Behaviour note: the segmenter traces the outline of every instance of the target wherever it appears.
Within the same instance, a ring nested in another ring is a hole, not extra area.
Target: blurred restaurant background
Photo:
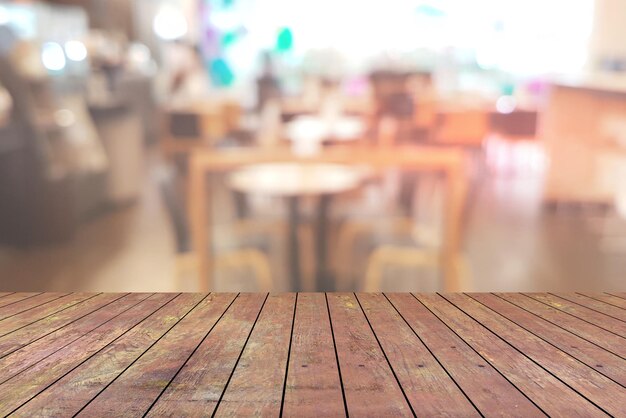
[[[0,291],[525,291],[626,290],[626,2],[622,0],[371,0],[67,0],[61,1],[0,1]]]

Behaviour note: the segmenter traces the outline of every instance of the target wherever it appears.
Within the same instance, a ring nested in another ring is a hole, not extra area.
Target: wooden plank
[[[514,293],[497,293],[497,295],[510,302],[548,321],[569,331],[574,334],[610,351],[626,360],[626,346],[621,338],[612,333],[606,331],[584,321],[538,301],[523,295]]]
[[[279,416],[281,407],[283,388],[285,380],[294,311],[296,298],[296,294],[271,294],[267,300],[255,327],[221,399],[218,403],[214,416]]]
[[[0,299],[4,298],[4,297],[12,294],[15,292],[0,292]]]
[[[386,295],[391,302],[451,376],[463,390],[483,415],[496,415],[518,417],[544,416],[543,412],[537,407],[485,360],[410,294],[393,293]]]
[[[97,310],[125,296],[123,295],[111,294],[107,295],[101,295],[69,309],[58,315],[30,325],[0,338],[0,358],[3,358],[19,349],[44,338],[43,343],[39,343],[39,347],[44,347],[48,352],[51,348],[63,346],[85,334],[121,311],[116,313],[115,308],[119,306],[124,310],[148,297],[151,294],[136,294],[127,297],[122,301],[111,305],[108,310],[100,312],[100,316],[92,314]],[[29,357],[36,358],[37,346],[33,346],[28,349]],[[4,381],[0,376],[0,382]],[[98,318],[103,318],[99,322]]]
[[[24,292],[20,292],[16,293],[13,293],[4,297],[0,301],[0,307],[4,307],[29,298],[30,298],[38,295],[42,293]]]
[[[481,416],[455,383],[395,310],[386,298],[382,294],[362,293],[355,295],[382,348],[415,414],[419,416],[435,416],[444,411],[451,416]]]
[[[327,294],[328,304],[345,395],[348,413],[353,416],[369,416],[373,417],[390,416],[413,416],[411,409],[400,388],[368,324],[366,319],[353,294],[339,293]]]
[[[494,295],[488,294],[470,294],[469,296],[480,302],[541,338],[545,340],[599,372],[626,387],[626,362],[619,357],[593,344],[522,309]]]
[[[624,412],[624,405],[626,405],[626,393],[622,386],[557,348],[524,329],[508,319],[496,313],[484,305],[466,295],[460,294],[448,294],[443,296],[450,302],[541,366],[599,408],[614,416]]]
[[[90,378],[88,374],[82,373],[83,378],[75,379],[68,390],[72,393],[72,402],[76,405],[69,411],[66,406],[58,411],[60,415],[73,414],[83,406],[78,415],[87,417],[100,416],[120,417],[125,416],[141,416],[146,412],[196,348],[206,337],[221,316],[229,307],[237,295],[224,293],[209,295],[160,340],[139,358],[131,367],[127,369],[90,402],[89,393],[76,393],[85,385],[85,380]]]
[[[283,416],[340,416],[345,415],[345,411],[341,385],[325,298],[323,293],[299,293],[297,303],[288,373],[283,404]]]
[[[172,294],[157,294],[134,306],[105,324],[68,345],[6,381],[0,385],[0,415],[7,414],[17,408],[68,372],[116,339],[169,302],[178,295]]]
[[[0,320],[4,320],[20,313],[64,296],[69,293],[42,293],[31,297],[28,297],[0,308]]]
[[[266,294],[241,294],[207,337],[189,359],[167,387],[148,412],[148,416],[156,417],[169,416],[210,416],[214,411],[238,359],[241,354],[259,316],[267,296]]]
[[[549,416],[571,417],[576,416],[607,416],[602,411],[522,354],[454,306],[438,295],[416,294],[415,296],[432,312],[472,347]]]
[[[590,309],[604,314],[621,321],[626,322],[626,310],[606,303],[593,298],[588,297],[581,294],[563,293],[558,293],[554,295],[562,299],[584,306]]]
[[[583,293],[583,295],[589,298],[593,298],[594,299],[619,308],[626,310],[626,300],[606,293]]]
[[[86,404],[138,358],[158,341],[195,307],[208,295],[204,294],[186,293],[178,296],[170,303],[163,306],[137,325],[125,333],[40,393],[12,414],[17,417],[46,416],[73,416]],[[125,415],[138,416],[146,410],[139,412],[124,411]],[[127,393],[125,397],[129,397],[132,393]],[[94,416],[110,416],[97,414]]]
[[[541,302],[595,325],[603,329],[626,338],[626,323],[623,322],[604,314],[595,311],[549,294],[537,293],[529,293],[527,295]],[[626,344],[626,340],[622,343]]]
[[[72,293],[54,300],[11,317],[0,320],[0,336],[3,336],[22,327],[32,324],[58,312],[68,308],[97,295],[93,293]]]

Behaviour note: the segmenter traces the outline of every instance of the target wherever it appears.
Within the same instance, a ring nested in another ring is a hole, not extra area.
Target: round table
[[[289,224],[288,233],[290,268],[293,290],[298,291],[302,290],[301,269],[299,258],[299,243],[297,231],[300,220],[300,198],[306,196],[314,196],[319,197],[316,232],[317,273],[316,274],[317,290],[324,289],[332,290],[332,284],[328,277],[326,246],[327,234],[328,213],[331,201],[333,195],[354,189],[361,183],[363,175],[361,170],[353,167],[335,164],[303,163],[272,163],[247,166],[232,173],[228,178],[228,183],[234,190],[244,193],[258,193],[273,196],[287,198],[289,205]]]

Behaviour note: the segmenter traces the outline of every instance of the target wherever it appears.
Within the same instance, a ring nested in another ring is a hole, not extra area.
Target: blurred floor
[[[60,246],[22,250],[0,247],[0,289],[33,291],[40,290],[73,291],[176,291],[181,285],[175,282],[175,245],[169,226],[169,220],[161,201],[156,184],[156,180],[152,174],[157,163],[153,157],[149,164],[151,175],[146,176],[144,190],[136,204],[114,209],[109,213],[82,224],[72,241]]]
[[[552,210],[541,209],[542,181],[540,175],[522,179],[508,178],[496,178],[485,182],[481,189],[469,224],[466,246],[466,254],[471,267],[471,291],[559,291],[624,289],[626,285],[622,272],[626,271],[626,221],[610,210],[606,212],[592,207],[570,206]]]
[[[591,208],[563,208],[556,211],[546,211],[541,209],[542,179],[539,174],[524,176],[500,175],[483,181],[478,191],[468,226],[465,246],[470,272],[467,291],[557,291],[625,289],[623,274],[626,269],[626,222],[611,212],[603,213]],[[0,291],[193,291],[194,281],[178,282],[175,278],[175,244],[153,175],[158,162],[153,158],[150,164],[150,174],[146,176],[144,191],[137,204],[116,210],[83,225],[71,242],[59,247],[24,250],[0,248]]]

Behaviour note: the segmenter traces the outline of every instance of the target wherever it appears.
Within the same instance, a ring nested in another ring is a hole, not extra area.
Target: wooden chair
[[[412,268],[421,268],[425,267],[438,270],[439,266],[439,257],[438,252],[411,247],[395,246],[386,245],[377,248],[368,258],[363,291],[368,292],[380,292],[383,287],[383,273],[386,266],[398,266]]]
[[[191,251],[191,243],[189,231],[189,225],[185,210],[177,191],[176,178],[172,170],[162,171],[159,181],[160,191],[175,233],[177,257],[176,261],[176,275],[178,280],[198,275],[198,265],[197,254]],[[265,254],[256,248],[248,247],[241,247],[216,252],[215,267],[218,275],[228,276],[234,272],[241,271],[253,278],[257,291],[269,291],[272,287],[272,277],[269,259]],[[243,226],[237,231],[237,235],[248,232],[250,228]]]
[[[398,267],[415,270],[428,268],[440,274],[441,270],[440,253],[431,249],[418,248],[414,247],[385,245],[378,248],[369,256],[365,276],[363,291],[368,292],[377,292],[384,291],[384,274],[385,268],[392,267]],[[455,267],[457,270],[457,275],[462,279],[464,283],[468,281],[469,271],[463,257],[459,257],[455,262]],[[450,288],[449,284],[443,282],[437,290],[441,290]],[[419,282],[415,281],[416,286],[412,291],[425,291],[420,286]],[[428,289],[429,292],[435,289]]]
[[[426,211],[426,203],[431,204],[438,202],[437,192],[443,185],[437,176],[430,175],[428,179],[422,177],[420,187],[409,192],[407,198],[398,200],[395,210],[391,207],[383,208],[378,212],[368,214],[360,219],[353,217],[344,222],[339,229],[337,240],[337,262],[335,267],[341,284],[345,289],[363,287],[360,273],[355,271],[354,267],[357,259],[369,257],[370,247],[374,247],[374,253],[380,246],[400,246],[414,248],[420,247],[437,252],[441,246],[441,227],[440,222],[425,222],[424,212],[440,211],[439,206]],[[411,201],[407,208],[405,200]],[[426,180],[436,180],[435,182]]]
[[[242,115],[242,109],[240,104],[232,101],[226,101],[222,103],[195,103],[180,109],[164,109],[161,115],[163,136],[161,140],[161,149],[164,155],[168,159],[178,156],[186,157],[197,148],[214,147],[230,133],[236,132],[239,128]]]

